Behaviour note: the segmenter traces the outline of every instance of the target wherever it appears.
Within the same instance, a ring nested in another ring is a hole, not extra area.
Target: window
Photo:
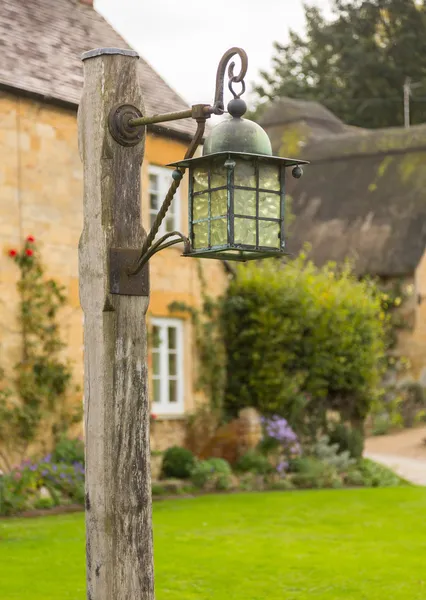
[[[172,169],[149,165],[149,183],[150,213],[150,226],[152,226],[172,182]],[[180,229],[180,198],[178,189],[176,193],[169,209],[161,225],[158,235],[161,236],[169,232],[175,231]]]
[[[153,326],[152,337],[152,394],[153,410],[159,414],[180,414],[184,412],[183,399],[183,333],[182,322],[177,319],[165,319],[155,318],[151,321]]]

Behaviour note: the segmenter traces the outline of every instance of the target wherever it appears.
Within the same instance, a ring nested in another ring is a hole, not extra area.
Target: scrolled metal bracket
[[[238,47],[233,47],[224,54],[219,63],[216,78],[216,87],[213,108],[213,114],[220,115],[224,113],[224,80],[227,66],[232,57],[238,55],[241,60],[241,67],[240,72],[236,75],[234,74],[235,62],[233,61],[229,64],[228,68],[229,86],[234,96],[235,97],[239,97],[245,90],[244,78],[247,72],[248,66],[248,57],[246,51]],[[237,96],[232,89],[232,83],[242,83],[243,87],[243,91]]]

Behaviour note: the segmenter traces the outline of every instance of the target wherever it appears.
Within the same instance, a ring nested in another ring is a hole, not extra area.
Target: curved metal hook
[[[219,63],[216,78],[216,87],[213,108],[214,114],[221,115],[224,111],[224,103],[223,99],[224,95],[224,79],[227,65],[229,61],[233,56],[238,55],[241,60],[241,71],[236,76],[234,73],[235,62],[230,62],[228,69],[228,76],[231,82],[236,82],[234,83],[242,82],[247,72],[248,64],[248,57],[245,51],[242,48],[234,47],[225,52]]]

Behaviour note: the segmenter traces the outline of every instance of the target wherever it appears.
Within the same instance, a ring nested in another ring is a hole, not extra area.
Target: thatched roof
[[[0,0],[0,88],[33,95],[40,98],[76,107],[80,100],[83,82],[83,72],[81,58],[82,52],[99,47],[111,47],[130,48],[124,39],[113,29],[111,25],[96,12],[87,0],[38,0]],[[147,114],[166,113],[189,108],[185,102],[154,70],[144,59],[139,58],[140,75]],[[192,136],[195,131],[195,124],[190,118],[157,126],[161,130],[186,137]]]
[[[297,253],[307,241],[312,245],[312,257],[317,264],[322,264],[330,260],[341,262],[347,257],[354,258],[357,273],[387,276],[412,275],[422,256],[426,245],[426,124],[405,129],[388,129],[335,136],[313,141],[304,148],[301,157],[310,160],[312,164],[306,167],[304,176],[291,193],[293,198],[292,208],[295,218],[288,243],[289,252]]]

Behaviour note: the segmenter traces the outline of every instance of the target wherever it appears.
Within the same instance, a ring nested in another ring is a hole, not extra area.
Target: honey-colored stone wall
[[[0,92],[0,364],[9,373],[19,357],[21,340],[16,321],[17,296],[16,287],[18,270],[8,256],[9,249],[19,247],[27,235],[33,235],[40,247],[47,274],[65,286],[68,294],[68,304],[61,316],[62,334],[67,346],[67,353],[73,364],[76,383],[82,383],[83,319],[78,296],[78,242],[82,227],[82,206],[83,172],[77,145],[77,119],[74,111]],[[174,299],[196,306],[200,301],[200,290],[195,259],[181,257],[182,248],[174,247],[163,251],[151,260],[151,296],[149,315],[157,317],[169,316],[168,306]],[[186,148],[184,143],[148,133],[142,173],[142,213],[145,226],[149,225],[148,164],[163,165],[183,158]],[[195,406],[194,380],[195,357],[190,323],[186,321],[184,326],[185,356],[185,409],[190,412]],[[203,266],[210,293],[220,293],[226,285],[226,275],[220,262],[203,260]],[[187,184],[185,179],[181,186],[181,226],[183,233],[187,232]],[[181,423],[175,422],[176,436],[180,437]],[[167,431],[172,427],[168,420]]]
[[[402,330],[399,336],[399,351],[410,360],[410,367],[407,374],[407,379],[418,381],[424,386],[426,386],[426,252],[420,261],[413,278],[405,283],[410,286],[411,296],[410,300],[405,304],[404,320],[408,326],[408,330]]]

